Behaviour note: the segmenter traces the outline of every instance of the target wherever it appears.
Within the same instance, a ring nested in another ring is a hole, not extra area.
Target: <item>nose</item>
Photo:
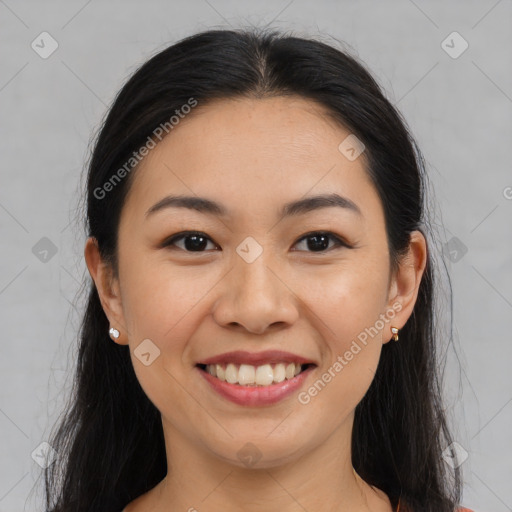
[[[254,334],[262,334],[270,328],[277,327],[283,328],[292,324],[297,321],[299,314],[295,292],[287,285],[285,277],[273,263],[271,268],[264,256],[265,252],[250,264],[240,257],[235,257],[234,267],[223,280],[220,295],[214,305],[213,317],[218,324],[224,327],[241,327]]]

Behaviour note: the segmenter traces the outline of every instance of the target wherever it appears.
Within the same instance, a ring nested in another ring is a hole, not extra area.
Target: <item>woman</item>
[[[452,442],[442,403],[436,358],[434,268],[427,240],[431,236],[424,206],[424,163],[402,119],[363,66],[343,52],[321,42],[259,30],[212,30],[186,38],[152,57],[128,81],[118,94],[97,138],[88,172],[86,264],[93,280],[83,321],[73,402],[51,444],[60,455],[46,473],[47,509],[55,512],[82,511],[291,511],[306,510],[454,512],[461,496],[461,468],[451,469],[441,455]]]

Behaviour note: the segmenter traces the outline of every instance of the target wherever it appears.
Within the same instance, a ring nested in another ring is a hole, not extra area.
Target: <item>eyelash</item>
[[[338,236],[331,232],[327,231],[313,231],[307,233],[297,240],[294,245],[316,235],[327,236],[330,240],[334,240],[336,245],[328,249],[320,251],[304,251],[314,254],[324,254],[333,249],[344,247],[349,249],[353,247]],[[175,235],[163,242],[161,248],[170,247],[178,241],[186,238],[190,236],[198,236],[206,239],[214,243],[205,233],[194,231],[186,231]],[[197,253],[204,253],[208,251],[188,251],[185,249],[181,249],[185,252],[190,254]]]

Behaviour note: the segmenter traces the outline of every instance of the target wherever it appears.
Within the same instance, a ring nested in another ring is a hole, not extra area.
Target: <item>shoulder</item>
[[[457,512],[474,512],[471,509],[460,507]]]

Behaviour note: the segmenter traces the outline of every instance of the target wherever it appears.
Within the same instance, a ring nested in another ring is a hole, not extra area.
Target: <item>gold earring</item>
[[[117,339],[119,338],[120,334],[118,330],[114,328],[110,328],[109,333],[110,334],[112,338]]]
[[[398,341],[399,337],[398,336],[399,329],[395,327],[391,327],[391,330],[393,334],[393,339],[395,342]]]

